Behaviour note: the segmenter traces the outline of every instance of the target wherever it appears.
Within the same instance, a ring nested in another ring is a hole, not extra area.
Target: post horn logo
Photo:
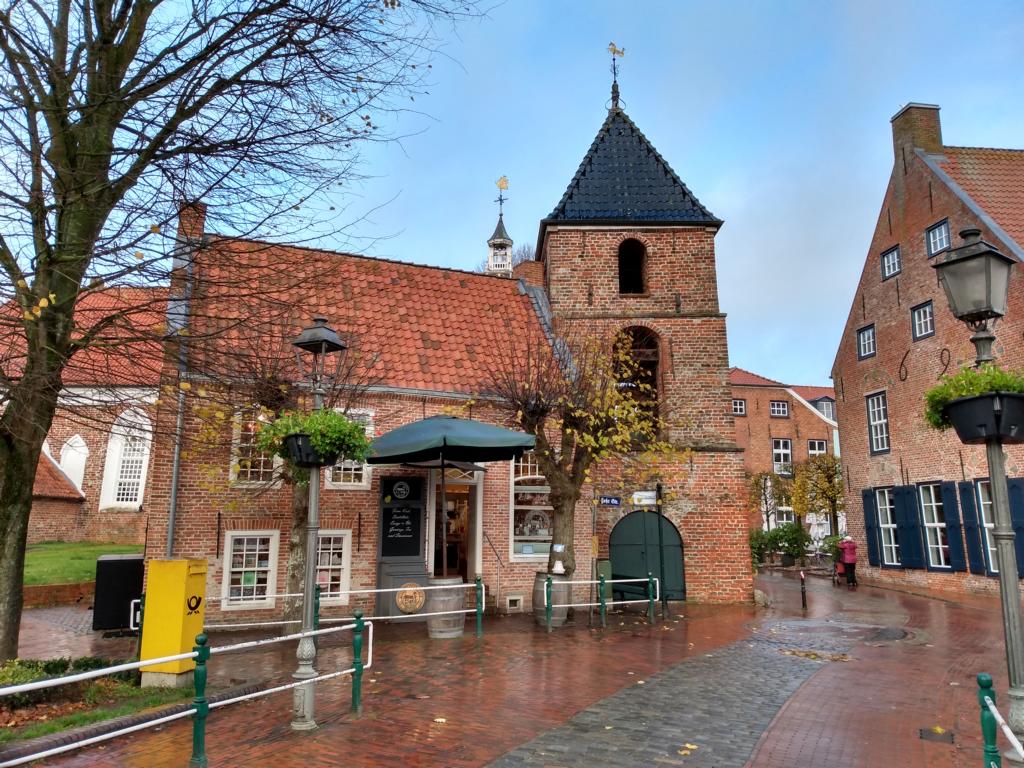
[[[194,595],[187,598],[186,602],[188,610],[187,615],[194,615],[198,613],[202,601],[202,597],[198,595]]]

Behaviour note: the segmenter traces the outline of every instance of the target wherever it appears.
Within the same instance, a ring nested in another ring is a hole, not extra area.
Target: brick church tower
[[[555,325],[583,325],[594,334],[628,333],[640,362],[657,382],[657,408],[676,453],[653,471],[663,490],[663,511],[682,536],[687,599],[722,602],[750,599],[752,584],[745,509],[746,495],[742,454],[736,446],[729,385],[725,316],[719,311],[714,240],[723,222],[704,207],[619,105],[616,83],[607,117],[564,194],[551,214],[541,222],[536,257],[544,266],[544,281]],[[609,534],[630,509],[631,491],[645,488],[611,490],[623,498],[623,508],[600,508],[597,514],[599,557],[608,557]],[[600,495],[601,473],[595,473]]]

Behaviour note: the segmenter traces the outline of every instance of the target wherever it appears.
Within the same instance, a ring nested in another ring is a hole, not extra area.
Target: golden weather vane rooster
[[[498,189],[502,191],[507,191],[509,187],[509,181],[507,176],[503,174],[495,183]]]
[[[624,56],[625,52],[624,48],[618,48],[614,42],[610,42],[608,46],[608,51],[615,57],[620,57]]]

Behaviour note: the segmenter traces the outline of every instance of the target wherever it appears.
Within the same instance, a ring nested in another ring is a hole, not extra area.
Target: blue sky
[[[422,113],[406,113],[393,122],[392,131],[406,136],[400,142],[369,147],[364,154],[366,178],[336,201],[351,221],[350,241],[326,243],[383,257],[471,269],[483,259],[496,216],[494,180],[505,173],[510,180],[505,220],[516,244],[536,241],[538,222],[556,205],[603,120],[609,99],[608,42],[626,48],[620,76],[623,107],[702,202],[726,222],[717,239],[720,302],[727,315],[731,363],[788,383],[826,384],[892,166],[890,117],[909,100],[940,104],[946,144],[1024,148],[1024,5],[1012,2],[705,2],[590,2],[510,0],[453,33],[433,67],[430,95],[415,102]]]

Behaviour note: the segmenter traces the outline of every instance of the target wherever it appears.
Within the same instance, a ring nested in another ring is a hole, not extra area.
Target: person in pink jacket
[[[844,566],[848,589],[854,589],[857,585],[856,577],[855,573],[857,558],[856,553],[857,545],[851,536],[845,536],[838,544],[840,551],[840,559]]]

